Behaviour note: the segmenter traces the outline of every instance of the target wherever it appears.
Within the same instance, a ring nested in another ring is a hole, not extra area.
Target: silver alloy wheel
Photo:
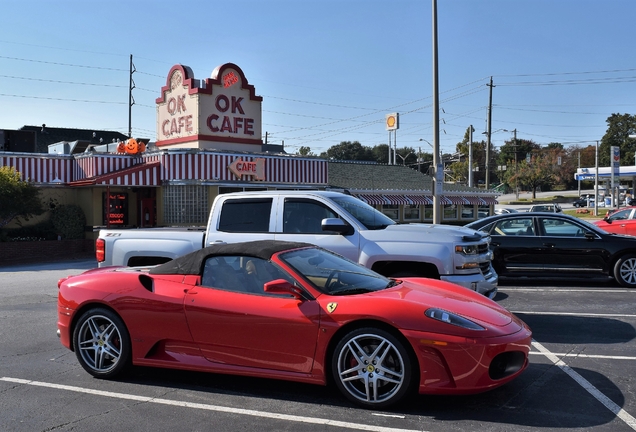
[[[79,329],[77,344],[77,348],[84,364],[98,373],[107,373],[116,367],[121,358],[122,338],[120,331],[112,320],[103,315],[94,315],[86,319]]]
[[[632,255],[621,261],[619,271],[620,277],[624,283],[630,286],[636,286],[636,256]]]
[[[359,401],[373,404],[387,401],[394,397],[405,385],[405,367],[404,360],[398,349],[387,339],[376,334],[360,334],[350,339],[342,347],[338,356],[337,373],[343,387],[352,397]]]

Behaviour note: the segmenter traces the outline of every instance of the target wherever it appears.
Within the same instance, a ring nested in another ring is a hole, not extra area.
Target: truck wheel
[[[388,332],[377,328],[361,328],[352,331],[340,340],[334,351],[331,364],[332,374],[336,385],[343,395],[353,402],[367,408],[379,409],[395,404],[409,392],[413,384],[413,364],[408,350],[398,339]]]
[[[117,315],[108,309],[100,308],[95,308],[87,311],[79,319],[73,333],[73,344],[76,355],[81,366],[90,374],[98,378],[112,378],[119,374],[127,368],[130,362],[131,352],[129,335],[124,323]]]

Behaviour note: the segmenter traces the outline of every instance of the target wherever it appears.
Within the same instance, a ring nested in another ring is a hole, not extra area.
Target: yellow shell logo
[[[337,307],[338,304],[334,302],[327,304],[327,310],[329,313],[333,313]]]

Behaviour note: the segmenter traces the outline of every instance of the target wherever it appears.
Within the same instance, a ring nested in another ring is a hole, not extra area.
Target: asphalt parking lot
[[[459,430],[520,431],[558,430],[621,431],[636,430],[636,311],[636,291],[622,288],[615,284],[553,283],[534,284],[522,281],[502,284],[496,301],[514,312],[532,327],[534,341],[529,368],[516,380],[505,386],[479,395],[461,396],[418,396],[387,412],[370,412],[349,404],[333,389],[308,385],[250,378],[134,367],[133,373],[121,380],[107,381],[93,379],[80,367],[73,354],[61,346],[55,334],[57,279],[91,267],[93,263],[89,261],[0,268],[0,429],[10,431],[65,431],[128,430],[148,431],[183,430],[245,431],[280,430],[455,431]]]

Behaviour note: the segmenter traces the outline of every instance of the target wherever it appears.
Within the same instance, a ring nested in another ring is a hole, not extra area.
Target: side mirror
[[[297,287],[291,283],[283,279],[277,279],[272,281],[271,281],[264,284],[264,291],[268,293],[277,294],[285,294],[290,295],[299,300],[301,300],[304,298],[301,290]]]
[[[339,233],[345,235],[352,233],[352,227],[341,219],[337,218],[326,218],[321,220],[321,227],[323,231],[331,231]]]

